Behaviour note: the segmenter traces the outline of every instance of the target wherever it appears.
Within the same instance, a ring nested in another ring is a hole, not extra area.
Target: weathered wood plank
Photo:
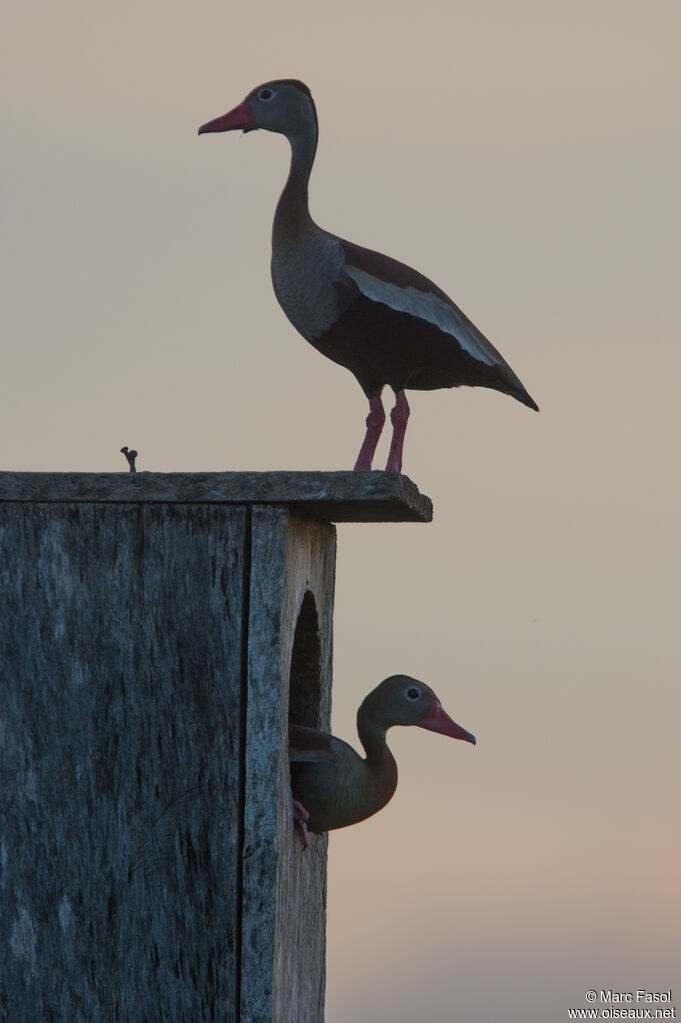
[[[276,951],[274,976],[279,1010],[275,1023],[323,1023],[324,1013],[326,946],[327,836],[312,836],[307,850],[303,850],[291,821],[290,772],[288,753],[288,721],[290,716],[313,727],[329,730],[331,709],[333,617],[335,582],[336,532],[329,523],[314,523],[292,512],[289,519],[287,560],[285,620],[294,626],[287,629],[282,651],[282,667],[288,670],[285,687],[286,703],[281,707],[286,744],[280,747],[278,791],[285,794],[278,807],[280,836],[277,887]],[[301,607],[306,599],[313,599],[318,621],[317,644],[310,635],[301,634]],[[318,656],[318,677],[313,681],[310,661]],[[307,654],[306,673],[296,674]],[[306,1012],[296,1012],[296,1004]]]
[[[149,504],[5,504],[0,505],[0,993],[0,1018],[17,1023],[107,1023],[116,1022],[237,1023],[235,1003],[241,951],[235,881],[239,868],[241,833],[241,730],[246,510],[214,505],[187,509]]]
[[[329,728],[336,532],[328,517],[391,520],[424,514],[424,501],[407,478],[382,474],[44,474],[0,473],[0,903],[0,1015],[15,1022],[104,1023],[113,1020],[184,1023],[323,1023],[325,970],[326,838],[314,836],[304,852],[293,829],[287,743],[288,712],[301,724]],[[359,512],[337,511],[344,499]],[[260,504],[250,505],[247,495],[260,495]]]
[[[392,522],[411,521],[428,522],[432,520],[432,504],[407,476],[384,472],[276,472],[111,473],[60,473],[0,472],[0,501],[75,501],[264,504],[283,504],[314,517],[333,522]]]
[[[335,530],[327,523],[315,522],[280,508],[255,507],[252,512],[252,532],[248,640],[249,653],[246,764],[246,802],[243,884],[244,908],[242,966],[241,1023],[322,1023],[325,974],[326,838],[314,837],[304,852],[293,830],[287,733],[289,702],[296,716],[312,726],[328,728],[330,710],[333,600],[335,569]]]

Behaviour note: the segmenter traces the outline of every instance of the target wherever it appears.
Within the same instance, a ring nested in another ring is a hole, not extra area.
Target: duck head
[[[309,88],[303,82],[293,79],[280,79],[265,83],[253,89],[239,105],[225,114],[201,126],[198,134],[242,129],[245,132],[262,129],[283,134],[289,137],[300,132],[317,134],[317,121],[315,107]]]
[[[387,678],[366,697],[359,709],[358,718],[371,719],[384,730],[396,725],[408,726],[413,725],[476,744],[475,736],[453,721],[444,710],[439,700],[431,688],[424,683],[406,675],[395,675]]]

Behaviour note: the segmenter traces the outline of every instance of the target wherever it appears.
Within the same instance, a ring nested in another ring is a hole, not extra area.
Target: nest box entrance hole
[[[321,661],[322,651],[319,621],[314,595],[308,589],[303,597],[295,628],[291,660],[289,683],[289,720],[293,723],[312,728],[326,727],[322,717],[322,668]]]

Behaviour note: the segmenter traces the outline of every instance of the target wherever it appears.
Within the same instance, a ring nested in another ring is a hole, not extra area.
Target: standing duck
[[[369,470],[386,417],[380,396],[387,383],[397,397],[391,413],[393,432],[386,470],[401,472],[404,437],[410,411],[404,389],[428,390],[466,385],[487,387],[509,394],[535,411],[539,408],[499,352],[442,290],[421,274],[401,262],[345,240],[318,227],[312,219],[308,208],[308,183],[317,147],[318,125],[315,106],[309,88],[298,80],[282,79],[259,85],[234,110],[203,125],[198,133],[263,129],[286,135],[293,153],[288,178],[276,208],[273,226],[271,271],[275,294],[286,315],[300,334],[324,355],[353,372],[370,403],[365,436],[354,469]]]
[[[294,801],[294,821],[306,846],[309,831],[320,833],[354,824],[371,816],[384,807],[394,794],[397,784],[397,764],[386,742],[386,729],[396,725],[414,725],[475,744],[475,737],[453,721],[443,709],[434,692],[425,684],[406,675],[395,675],[385,679],[364,699],[357,713],[357,730],[366,754],[364,759],[347,743],[327,733],[293,724],[289,725],[289,757],[291,765],[291,783]]]

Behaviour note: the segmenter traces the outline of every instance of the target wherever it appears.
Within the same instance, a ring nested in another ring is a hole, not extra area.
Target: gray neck
[[[291,163],[287,180],[277,205],[273,229],[275,238],[279,235],[288,235],[314,225],[308,208],[308,184],[317,146],[317,132],[313,130],[288,136],[291,147]]]
[[[389,763],[395,763],[394,758],[386,742],[386,729],[374,722],[360,721],[358,716],[357,726],[359,738],[366,752],[367,764],[375,767]]]

